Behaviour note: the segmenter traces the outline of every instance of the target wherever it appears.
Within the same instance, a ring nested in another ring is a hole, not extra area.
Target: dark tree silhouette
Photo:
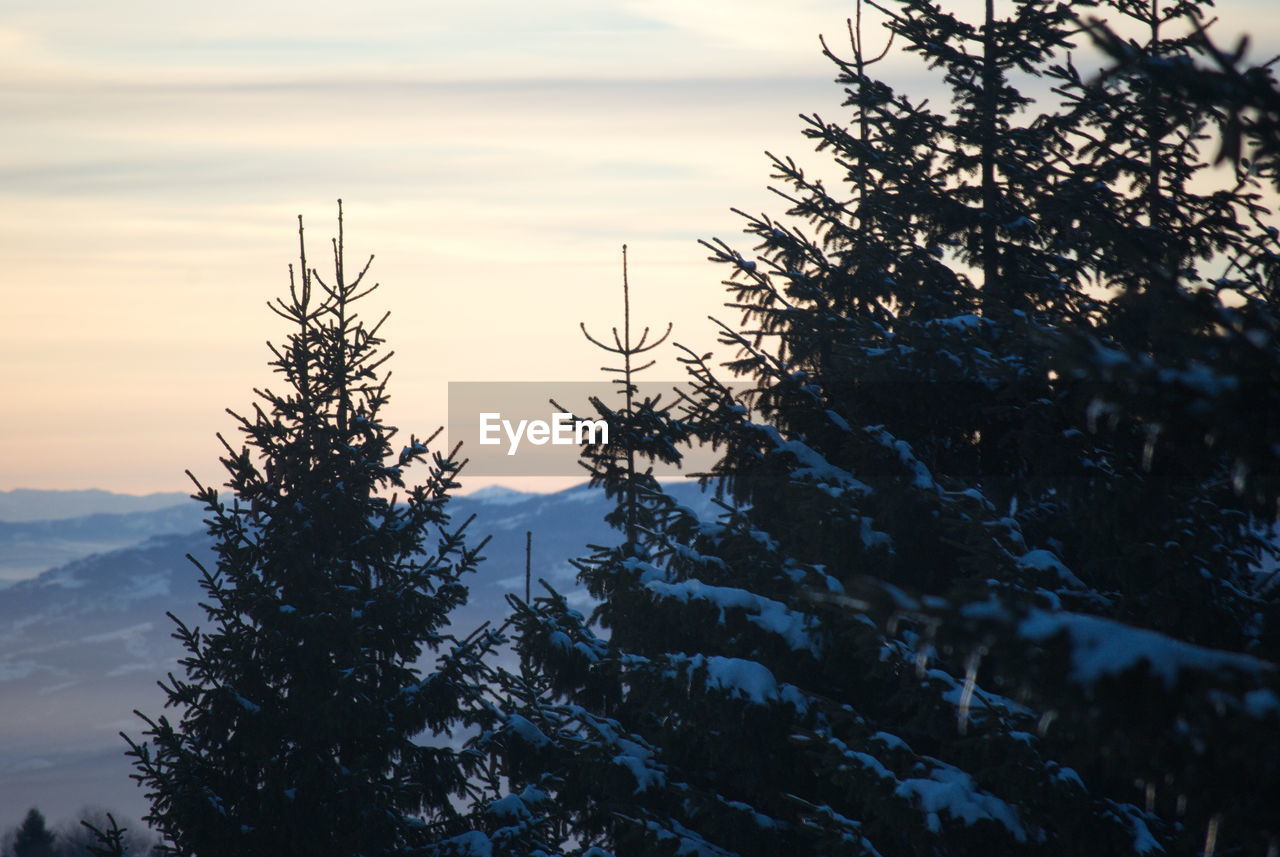
[[[1280,797],[1280,759],[1263,749],[1280,720],[1276,665],[1280,598],[1263,508],[1234,473],[1238,442],[1214,449],[1180,431],[1160,436],[1161,403],[1173,419],[1238,428],[1247,416],[1233,383],[1209,370],[1231,364],[1217,346],[1226,337],[1274,350],[1274,339],[1233,323],[1226,292],[1242,295],[1245,314],[1262,317],[1276,257],[1247,169],[1216,190],[1201,191],[1213,106],[1181,103],[1140,75],[1079,73],[1067,53],[1084,28],[1065,3],[989,2],[973,24],[926,0],[884,4],[896,43],[941,73],[954,98],[950,110],[914,100],[869,77],[860,33],[853,31],[851,60],[831,49],[852,119],[807,118],[806,134],[836,162],[841,188],[815,178],[792,159],[772,158],[787,216],[746,216],[753,252],[708,241],[742,322],[722,327],[736,392],[699,351],[684,352],[697,392],[619,441],[637,456],[675,449],[689,436],[724,450],[713,475],[732,501],[718,520],[703,520],[639,478],[620,450],[588,448],[584,459],[614,498],[625,542],[581,564],[606,636],[553,595],[519,615],[522,652],[546,676],[527,712],[526,777],[567,769],[556,789],[580,840],[620,854],[1085,855],[1263,853],[1278,846],[1270,809]],[[1111,10],[1147,24],[1139,69],[1193,63],[1197,5],[1117,1]],[[1057,91],[1037,103],[1023,94],[1029,77],[1048,78]]]
[[[354,274],[346,268],[340,207],[339,232],[333,244],[334,275],[326,279],[309,266],[299,222],[300,262],[286,296],[270,305],[293,329],[271,361],[286,390],[263,389],[249,416],[235,415],[246,446],[224,443],[229,501],[197,481],[196,498],[205,504],[217,555],[216,567],[200,569],[208,628],[177,624],[176,636],[187,650],[181,673],[162,684],[177,718],[148,718],[144,742],[129,741],[137,775],[152,804],[148,820],[165,838],[168,852],[181,855],[259,857],[294,855],[387,855],[447,840],[464,828],[455,801],[464,806],[475,756],[421,737],[444,736],[462,721],[484,678],[480,655],[493,639],[486,631],[458,641],[442,633],[450,612],[468,597],[464,579],[477,563],[479,547],[468,547],[460,527],[450,527],[445,503],[460,466],[452,454],[428,453],[427,442],[412,436],[397,449],[381,413],[388,400],[380,321],[367,325],[356,306],[377,286],[365,281],[368,264]],[[403,472],[415,464],[427,464],[426,483],[407,488]],[[425,655],[434,659],[425,673],[416,664]]]
[[[55,835],[48,828],[43,814],[36,808],[31,808],[16,831],[13,842],[13,857],[54,857]]]

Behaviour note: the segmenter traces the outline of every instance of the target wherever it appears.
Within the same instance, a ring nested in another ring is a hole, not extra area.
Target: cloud
[[[0,23],[46,47],[45,60],[60,59],[74,69],[116,82],[155,80],[274,80],[346,76],[432,80],[487,80],[509,78],[604,77],[613,78],[735,74],[743,72],[742,57],[718,51],[698,30],[672,24],[626,3],[556,0],[535,4],[488,0],[467,3],[378,0],[360,4],[285,0],[232,0],[217,4],[180,5],[146,0],[111,5],[71,0],[44,11],[14,9],[0,16]],[[783,71],[757,57],[750,72],[765,75]],[[34,73],[49,66],[46,61],[28,69]],[[785,58],[786,50],[774,50],[770,55]]]
[[[262,303],[278,291],[294,251],[294,214],[304,212],[317,243],[330,236],[334,198],[347,199],[353,253],[376,251],[397,356],[396,405],[408,426],[436,425],[448,379],[592,377],[599,358],[577,338],[578,319],[604,330],[617,319],[617,245],[631,244],[633,301],[647,324],[675,320],[678,339],[699,347],[715,341],[705,315],[721,311],[720,276],[695,240],[717,234],[734,241],[740,222],[727,208],[778,213],[784,205],[769,193],[765,149],[830,166],[799,134],[799,111],[843,116],[831,65],[817,53],[819,31],[836,47],[853,6],[846,0],[797,0],[784,8],[766,0],[548,0],[544,3],[424,0],[231,0],[217,4],[175,4],[170,0],[8,0],[0,11],[0,102],[6,137],[0,160],[0,231],[6,243],[5,301],[9,334],[0,344],[11,411],[28,416],[0,426],[0,469],[13,484],[80,486],[94,482],[134,490],[181,487],[181,470],[213,457],[222,406],[244,404],[251,386],[268,380],[263,341],[280,333]],[[1227,35],[1251,15],[1256,41],[1267,42],[1264,0],[1229,0],[1219,8]],[[924,76],[908,58],[878,67],[918,98]]]

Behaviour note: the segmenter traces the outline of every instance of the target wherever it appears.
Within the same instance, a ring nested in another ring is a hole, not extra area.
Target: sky
[[[288,333],[264,304],[287,286],[287,265],[296,255],[296,216],[304,215],[314,261],[335,229],[336,199],[344,199],[348,256],[377,255],[370,275],[383,284],[366,311],[390,310],[391,423],[422,435],[443,424],[448,381],[593,380],[602,358],[578,333],[579,320],[602,332],[620,321],[620,246],[628,243],[634,317],[641,325],[674,323],[673,339],[705,352],[715,343],[711,314],[732,322],[717,268],[696,241],[719,236],[746,253],[751,246],[731,208],[780,214],[785,205],[768,191],[768,151],[823,165],[800,134],[802,112],[842,115],[833,67],[820,55],[819,33],[839,44],[852,3],[823,0],[547,0],[543,3],[247,0],[199,4],[135,0],[7,0],[0,10],[0,250],[4,332],[0,340],[0,488],[100,488],[131,493],[186,489],[186,468],[208,483],[220,482],[216,433],[234,431],[224,408],[248,409],[254,388],[271,383],[266,344]],[[1264,0],[1228,0],[1218,5],[1223,35],[1248,28],[1262,46],[1280,46],[1280,19]],[[895,49],[881,69],[896,86],[928,94],[927,76]],[[546,491],[574,480],[505,480],[516,487]],[[669,354],[649,377],[680,377]],[[945,4],[970,15],[977,2]]]

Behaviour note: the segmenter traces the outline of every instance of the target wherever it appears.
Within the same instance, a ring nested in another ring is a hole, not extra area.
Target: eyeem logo
[[[581,458],[583,445],[616,442],[618,429],[598,407],[619,408],[624,404],[619,385],[610,379],[591,382],[448,382],[448,442],[461,442],[468,476],[504,477],[509,476],[585,476]],[[643,467],[653,467],[654,476],[673,477],[708,470],[717,459],[709,447],[682,450],[683,459],[677,464],[644,460]],[[635,402],[658,399],[661,406],[669,406],[687,391],[687,383],[653,381],[636,384]]]
[[[521,419],[516,423],[503,418],[500,412],[480,412],[479,444],[484,445],[502,445],[504,434],[508,444],[506,454],[514,457],[523,439],[532,445],[541,446],[546,444],[580,446],[586,443],[608,443],[608,424],[603,420],[577,419],[569,412],[556,412],[551,415],[551,421]]]

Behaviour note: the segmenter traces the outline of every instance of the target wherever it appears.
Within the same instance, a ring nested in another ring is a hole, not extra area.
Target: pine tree
[[[581,566],[608,638],[552,597],[522,614],[521,648],[546,676],[523,746],[529,772],[566,770],[559,793],[583,839],[617,854],[1118,854],[1265,849],[1275,832],[1266,815],[1280,783],[1275,755],[1258,751],[1280,716],[1272,649],[1277,590],[1257,577],[1263,520],[1231,497],[1221,457],[1151,453],[1148,426],[1109,417],[1079,354],[1208,352],[1214,342],[1176,311],[1160,328],[1133,324],[1138,300],[1096,296],[1099,283],[1191,304],[1204,299],[1171,286],[1169,273],[1197,257],[1207,269],[1258,242],[1239,226],[1259,214],[1247,190],[1198,198],[1189,190],[1202,114],[1161,108],[1149,89],[1131,81],[1077,98],[1066,53],[1076,23],[1064,4],[987,4],[981,25],[969,25],[928,2],[905,0],[888,13],[895,37],[943,73],[956,98],[951,112],[937,112],[870,78],[858,32],[852,60],[836,59],[854,116],[848,124],[810,118],[806,133],[835,158],[850,192],[841,196],[789,159],[773,159],[788,218],[747,217],[754,257],[712,241],[743,323],[724,327],[722,341],[737,349],[735,393],[698,352],[685,352],[698,391],[676,412],[654,412],[645,433],[626,433],[631,450],[667,450],[689,435],[724,450],[714,474],[733,500],[718,521],[699,520],[604,449],[587,450],[597,478],[620,503],[614,519],[637,522],[620,548],[600,550]],[[1014,75],[1053,74],[1067,101],[1024,118]],[[1107,127],[1144,129],[1138,140],[1094,150],[1079,143]],[[1157,32],[1146,49],[1161,56],[1180,49]],[[1193,386],[1191,371],[1164,378]]]
[[[493,703],[490,728],[481,745],[501,755],[512,792],[518,791],[518,806],[536,809],[542,838],[536,844],[545,852],[600,856],[609,853],[665,853],[677,830],[668,814],[617,800],[617,796],[641,793],[666,805],[677,799],[686,785],[668,781],[648,742],[613,715],[623,678],[617,670],[619,647],[602,641],[583,616],[545,581],[540,581],[547,594],[532,600],[509,598],[520,666],[517,673],[504,672],[501,684],[505,693]],[[612,331],[612,344],[600,341],[583,327],[587,339],[622,362],[604,371],[616,374],[618,404],[597,398],[590,403],[609,426],[608,440],[592,450],[590,465],[593,484],[602,485],[615,506],[606,517],[624,536],[617,547],[599,547],[590,559],[575,562],[592,593],[602,602],[595,616],[606,627],[628,627],[613,618],[643,609],[630,590],[613,585],[609,575],[594,573],[617,562],[633,569],[644,565],[649,538],[671,502],[659,489],[650,465],[679,461],[677,446],[687,441],[660,397],[640,396],[636,375],[653,365],[640,360],[663,343],[672,329],[653,339],[648,328],[633,338],[626,250],[623,246],[624,322]]]
[[[1099,187],[1068,228],[1092,255],[1097,282],[1113,291],[1106,313],[1092,329],[1057,332],[1058,371],[1071,378],[1107,472],[1058,516],[1056,536],[1067,546],[1061,557],[1107,601],[1091,611],[1215,651],[1211,658],[1226,663],[1229,653],[1257,659],[1235,661],[1239,675],[1209,690],[1196,682],[1174,694],[1154,680],[1139,694],[1134,683],[1102,693],[1110,717],[1070,723],[1075,739],[1110,748],[1085,774],[1121,790],[1136,780],[1146,806],[1161,817],[1177,852],[1280,847],[1268,816],[1277,794],[1278,765],[1253,747],[1273,725],[1274,710],[1243,701],[1268,698],[1266,675],[1280,656],[1276,643],[1277,581],[1259,571],[1275,564],[1276,545],[1270,525],[1275,513],[1274,451],[1263,451],[1275,420],[1275,230],[1262,203],[1260,182],[1274,182],[1274,169],[1245,160],[1213,176],[1208,156],[1214,130],[1224,124],[1223,104],[1191,98],[1163,81],[1214,60],[1203,3],[1113,2],[1117,20],[1138,24],[1146,37],[1125,42],[1126,61],[1090,79],[1067,66],[1057,73],[1068,101],[1077,187]]]
[[[1161,208],[1183,218],[1229,224],[1228,241],[1208,248],[1191,243],[1184,227],[1177,236],[1192,253],[1191,265],[1202,267],[1206,249],[1221,261],[1198,278],[1194,269],[1186,276],[1174,265],[1174,273],[1196,288],[1162,293],[1138,286],[1130,291],[1128,318],[1172,318],[1197,335],[1150,354],[1126,353],[1132,345],[1078,340],[1071,351],[1072,365],[1089,375],[1091,395],[1107,408],[1137,417],[1160,436],[1153,448],[1164,448],[1175,438],[1195,457],[1224,458],[1233,463],[1234,477],[1259,504],[1271,504],[1279,494],[1276,439],[1278,426],[1275,377],[1276,308],[1280,239],[1258,197],[1260,187],[1280,188],[1280,95],[1269,64],[1244,68],[1245,39],[1234,52],[1222,51],[1196,16],[1194,31],[1152,47],[1121,40],[1099,23],[1094,35],[1116,62],[1098,81],[1069,80],[1082,105],[1105,98],[1115,87],[1127,84],[1157,94],[1152,98],[1195,116],[1198,129],[1196,170],[1204,171],[1210,142],[1218,138],[1216,164],[1234,168],[1234,184],[1188,200],[1185,189],[1175,195],[1153,184],[1148,195],[1163,203]],[[1131,12],[1137,17],[1192,18],[1197,11],[1180,3],[1165,11],[1160,5]],[[1121,244],[1134,242],[1123,229],[1108,231]],[[1151,270],[1138,266],[1136,275],[1151,278]],[[1221,217],[1213,209],[1227,206],[1234,210]],[[1220,230],[1210,229],[1198,233],[1221,237]]]
[[[43,814],[36,808],[31,808],[16,832],[13,841],[13,857],[54,857],[55,836],[48,828]]]
[[[937,120],[942,152],[977,150],[982,204],[975,233],[956,258],[983,267],[981,317],[986,337],[923,336],[907,311],[929,285],[922,281],[880,303],[902,308],[876,328],[852,318],[834,339],[814,335],[816,315],[827,330],[839,330],[840,314],[798,303],[814,292],[774,286],[768,275],[794,284],[806,269],[790,260],[850,246],[848,268],[866,264],[867,224],[852,234],[868,195],[843,206],[788,165],[779,173],[800,190],[792,213],[813,221],[821,241],[797,242],[765,218],[752,220],[763,263],[717,245],[718,260],[732,265],[750,319],[776,319],[779,347],[766,354],[739,336],[747,356],[736,367],[764,380],[765,415],[792,443],[802,441],[861,476],[875,460],[823,424],[822,406],[849,422],[877,427],[942,485],[988,501],[983,529],[1005,528],[1014,541],[992,548],[979,530],[944,508],[918,516],[912,547],[928,551],[908,558],[891,523],[883,524],[905,564],[880,562],[872,592],[892,596],[879,615],[930,630],[944,670],[948,652],[967,653],[966,683],[999,682],[1063,722],[1038,748],[1076,769],[1103,803],[1117,799],[1121,818],[1150,827],[1167,846],[1211,849],[1231,829],[1247,847],[1266,847],[1265,807],[1274,799],[1277,770],[1271,757],[1247,758],[1275,719],[1267,625],[1277,597],[1271,582],[1258,577],[1266,523],[1250,499],[1232,495],[1231,461],[1176,440],[1154,443],[1159,419],[1093,433],[1100,400],[1046,344],[1084,338],[1115,368],[1126,351],[1179,387],[1214,386],[1219,380],[1198,373],[1195,355],[1213,354],[1213,327],[1232,314],[1194,310],[1217,299],[1180,284],[1201,279],[1193,264],[1229,272],[1210,285],[1246,289],[1266,278],[1240,274],[1240,260],[1266,240],[1267,229],[1248,234],[1262,211],[1246,181],[1203,196],[1190,191],[1190,178],[1203,169],[1204,112],[1183,109],[1139,83],[1111,78],[1102,92],[1087,84],[1088,110],[1041,117],[1003,135],[998,162],[1011,178],[987,195],[986,135],[966,133],[965,114],[989,101],[972,84],[982,78],[969,53],[952,45],[969,31],[926,4],[906,3],[891,25],[916,50],[944,67],[959,95],[956,121]],[[922,404],[962,442],[938,446],[933,422],[895,407],[905,387],[886,391],[887,409],[860,394],[877,361],[901,374],[940,356],[943,361],[920,374],[927,382],[957,366],[969,399],[998,419],[955,408],[944,393]],[[1152,30],[1146,53],[1172,63],[1187,41],[1162,36],[1158,26],[1195,12],[1185,3],[1168,10],[1127,4]],[[815,124],[815,137],[835,149],[851,178],[876,171],[885,149],[861,150],[835,129]],[[981,227],[994,197],[1026,236],[987,255],[989,232]],[[794,504],[769,516],[789,521],[796,552],[812,549],[814,511]],[[823,362],[801,359],[835,341],[861,365],[837,380]],[[1005,603],[1004,629],[1021,628],[1011,641],[990,625],[965,627],[993,597]],[[753,491],[772,505],[806,464]],[[903,586],[954,606],[950,615],[894,593]],[[946,237],[948,226],[925,210],[919,234]],[[946,455],[958,448],[976,453],[976,478]],[[1089,300],[1085,284],[1117,286],[1120,296],[1108,301]],[[853,105],[863,106],[868,86],[846,67]],[[929,543],[930,518],[953,530],[938,544]],[[1244,793],[1226,770],[1251,771]],[[827,293],[845,288],[840,278],[823,271]],[[1044,164],[1017,160],[1019,151],[1037,151]],[[1060,134],[1095,141],[1076,150]],[[1101,757],[1076,753],[1079,746],[1106,748]],[[958,317],[926,319],[926,324],[956,326]],[[968,564],[980,577],[944,573]],[[797,336],[819,344],[800,353]],[[963,546],[949,562],[947,544]]]
[[[460,467],[452,454],[431,453],[417,436],[395,450],[395,430],[381,416],[388,399],[380,321],[367,325],[356,304],[377,287],[366,282],[367,264],[353,276],[345,264],[340,206],[331,280],[309,266],[299,220],[300,263],[286,296],[269,306],[293,328],[271,361],[287,392],[262,389],[250,415],[233,414],[246,441],[239,449],[224,440],[228,498],[196,481],[217,555],[216,567],[200,569],[208,628],[192,628],[177,620],[176,636],[187,650],[180,674],[161,684],[177,717],[147,718],[146,741],[129,741],[138,781],[149,790],[150,822],[165,838],[170,853],[185,855],[383,855],[425,848],[458,834],[473,756],[441,744],[478,694],[484,672],[479,656],[494,639],[487,631],[459,641],[442,633],[450,612],[466,600],[465,576],[477,565],[479,548],[466,545],[461,527],[451,527],[445,504]],[[406,488],[404,469],[427,463],[426,482]],[[426,674],[416,666],[423,655],[434,660]]]

